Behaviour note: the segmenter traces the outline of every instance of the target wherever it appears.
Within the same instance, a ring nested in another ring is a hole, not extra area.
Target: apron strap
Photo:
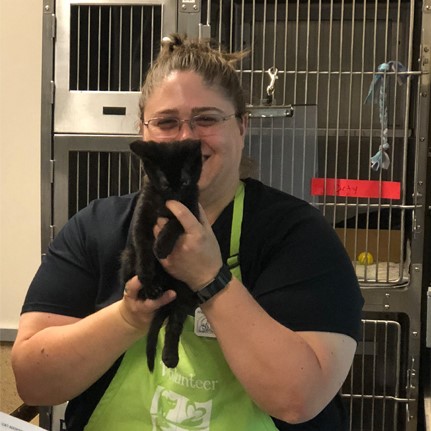
[[[230,248],[230,255],[227,261],[228,266],[232,273],[238,280],[242,281],[241,271],[240,267],[239,250],[240,245],[241,229],[243,217],[244,200],[245,192],[245,188],[244,183],[240,181],[235,194],[233,209],[232,225],[231,229]]]

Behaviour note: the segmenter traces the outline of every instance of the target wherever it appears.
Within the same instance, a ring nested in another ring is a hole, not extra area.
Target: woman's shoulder
[[[118,241],[122,242],[123,237],[127,235],[133,212],[136,201],[136,194],[131,194],[122,196],[114,196],[93,200],[85,207],[72,216],[66,224],[61,230],[56,241],[65,240],[70,243],[79,241],[82,244],[99,244],[108,242],[115,243],[118,236]]]
[[[116,216],[133,211],[135,204],[137,193],[132,194],[117,196],[112,196],[93,200],[83,209],[78,213],[81,216],[95,216],[104,217],[109,216]]]
[[[99,226],[104,225],[111,226],[120,224],[126,221],[130,222],[130,218],[133,213],[134,208],[136,204],[136,193],[132,194],[119,196],[112,196],[93,200],[84,208],[74,215],[73,219],[81,225],[85,226],[89,225],[90,226],[95,225]]]
[[[246,210],[261,217],[291,218],[295,213],[299,216],[303,216],[307,215],[315,217],[320,217],[321,213],[309,203],[304,200],[285,192],[265,184],[260,181],[253,179],[244,180],[246,187],[246,193],[245,204]]]

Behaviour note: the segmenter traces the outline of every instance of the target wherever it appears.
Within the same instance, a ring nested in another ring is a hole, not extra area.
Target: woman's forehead
[[[233,108],[233,104],[231,100],[225,96],[224,91],[217,86],[208,85],[198,73],[189,71],[174,71],[160,81],[154,88],[145,105],[145,112],[154,112],[166,114],[176,114],[184,110],[197,114],[201,112],[212,110],[219,112],[224,112]]]

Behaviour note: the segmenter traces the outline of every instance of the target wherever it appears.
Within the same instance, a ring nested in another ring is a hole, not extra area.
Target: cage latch
[[[274,67],[272,67],[267,70],[267,74],[269,75],[270,79],[270,83],[267,87],[267,99],[266,101],[267,105],[271,105],[275,103],[274,97],[275,87],[275,82],[278,78],[278,68]]]

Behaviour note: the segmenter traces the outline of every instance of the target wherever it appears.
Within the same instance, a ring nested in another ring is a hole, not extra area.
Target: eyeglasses
[[[237,116],[236,112],[227,116],[215,113],[211,114],[200,114],[195,116],[190,119],[181,120],[175,117],[163,117],[153,118],[143,122],[143,123],[148,129],[151,134],[154,138],[175,138],[179,133],[182,127],[183,123],[188,123],[190,128],[200,136],[208,136],[215,133],[217,127],[221,125],[224,122],[233,117]]]

